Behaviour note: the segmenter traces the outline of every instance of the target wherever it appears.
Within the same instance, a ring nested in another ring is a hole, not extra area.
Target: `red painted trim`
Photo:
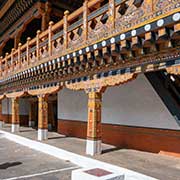
[[[180,156],[180,131],[178,130],[168,130],[162,129],[148,128],[140,127],[126,126],[107,124],[102,124],[102,141],[105,143],[109,144],[114,145],[120,148],[124,148],[135,149],[149,152],[158,153],[164,153],[173,155],[174,154],[179,154]],[[62,134],[64,134],[68,136],[72,136],[82,138],[86,138],[87,124],[86,122],[79,121],[59,120],[58,123],[58,132]]]

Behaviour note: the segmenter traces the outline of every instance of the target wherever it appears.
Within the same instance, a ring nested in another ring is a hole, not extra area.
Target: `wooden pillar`
[[[2,128],[4,123],[2,116],[2,100],[0,100],[0,128]]]
[[[31,39],[30,37],[27,38],[26,47],[26,55],[28,66],[30,63],[29,50],[30,50],[29,43]]]
[[[109,19],[110,26],[113,30],[115,27],[115,0],[109,0],[109,14],[110,18]]]
[[[43,94],[44,95],[39,95],[38,98],[38,140],[45,140],[47,139],[48,127],[48,98],[47,96]]]
[[[19,42],[20,43],[21,34],[20,33],[16,35],[14,39],[14,48],[17,49],[18,47]]]
[[[100,154],[101,152],[101,137],[102,133],[101,128],[101,115],[102,97],[102,93],[98,92],[89,92],[88,95],[88,119],[87,136],[86,153],[87,154],[92,155],[92,156],[96,154]]]
[[[18,58],[19,68],[21,68],[21,63],[22,65],[21,58],[21,48],[22,44],[20,42],[18,45]]]
[[[49,30],[48,35],[48,52],[50,57],[52,54],[52,28],[53,22],[51,22],[53,21],[49,22],[49,25],[48,32]]]
[[[85,41],[88,39],[88,11],[89,13],[88,6],[88,0],[84,0],[83,9],[83,37]]]
[[[43,7],[42,17],[41,26],[41,30],[44,31],[48,28],[48,25],[50,21],[50,15],[52,8],[51,9],[51,4],[48,2],[46,2],[45,5],[45,7]]]
[[[40,40],[39,35],[40,37],[40,30],[37,31],[36,40],[36,57],[38,61],[40,58],[40,47],[39,49]]]
[[[64,49],[67,49],[68,47],[68,19],[69,11],[65,11],[64,14],[63,21],[64,21],[63,25],[64,37]]]
[[[19,98],[12,98],[12,129],[11,130],[14,134],[14,132],[18,132],[20,127],[19,111]]]

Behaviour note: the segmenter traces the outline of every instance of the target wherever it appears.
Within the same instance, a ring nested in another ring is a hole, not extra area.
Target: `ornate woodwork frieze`
[[[20,0],[13,4],[13,5],[0,20],[1,21],[0,30],[0,36],[4,33],[6,29],[10,26],[21,16],[34,4],[34,1],[33,0],[29,0],[25,2],[24,0]]]
[[[111,76],[102,78],[99,79],[95,78],[91,80],[86,80],[88,81],[74,83],[70,84],[66,84],[65,86],[70,89],[73,90],[86,90],[84,91],[89,92],[93,91],[96,92],[100,92],[105,88],[110,86],[114,86],[122,84],[132,80],[136,78],[136,75],[132,73],[133,74],[127,74],[129,73],[122,75]]]
[[[27,92],[21,91],[22,92],[17,92],[7,93],[4,95],[8,98],[19,98],[27,95]]]
[[[180,56],[179,48],[180,44],[177,40],[179,37],[180,10],[178,1],[170,1],[166,0],[162,2],[158,1],[160,4],[151,3],[155,1],[149,0],[145,0],[140,3],[131,0],[124,2],[110,0],[108,4],[89,14],[87,12],[87,8],[90,8],[90,3],[95,2],[86,2],[83,7],[85,13],[80,9],[77,13],[83,15],[83,19],[80,19],[76,22],[68,26],[68,20],[74,17],[65,12],[64,20],[55,25],[50,24],[48,31],[41,33],[37,33],[37,38],[30,41],[25,45],[21,46],[10,55],[7,55],[1,62],[1,66],[0,75],[1,73],[0,89],[1,95],[6,91],[13,91],[32,88],[31,90],[40,89],[35,88],[44,84],[57,83],[61,83],[66,86],[70,86],[77,89],[76,83],[80,87],[86,89],[100,88],[106,86],[120,84],[127,81],[121,78],[130,74],[136,74],[168,68],[173,65],[175,66],[180,64],[178,60]],[[167,6],[163,8],[161,4],[163,4],[167,1],[172,3],[170,4],[166,3]],[[116,76],[122,76],[116,80]],[[129,76],[126,80],[131,79]],[[112,77],[112,73],[116,73]],[[104,76],[103,74],[109,74]]]
[[[29,95],[36,96],[41,95],[45,94],[44,95],[52,94],[57,92],[62,88],[59,86],[55,86],[51,87],[43,88],[33,90],[29,90],[27,91]]]

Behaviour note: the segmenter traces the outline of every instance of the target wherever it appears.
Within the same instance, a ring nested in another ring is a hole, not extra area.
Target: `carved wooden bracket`
[[[174,66],[167,68],[166,69],[166,70],[169,74],[180,75],[180,65],[176,66]]]
[[[4,99],[5,97],[6,99],[6,95],[4,94],[2,95],[0,95],[0,101]]]
[[[19,91],[21,92],[14,92],[5,94],[7,98],[19,98],[23,96],[26,96],[28,93],[24,91]]]
[[[53,86],[55,87],[50,87],[39,89],[32,90],[28,90],[28,94],[33,96],[46,95],[47,95],[58,92],[61,88],[60,86]]]
[[[1,100],[6,97],[9,98],[19,98],[25,96],[31,95],[32,96],[49,96],[47,95],[55,93],[61,89],[61,87],[59,86],[55,86],[53,87],[42,88],[40,89],[31,90],[16,92],[9,93],[1,95],[0,96],[0,100]]]
[[[85,93],[94,92],[103,92],[108,87],[114,86],[126,83],[136,78],[137,76],[137,75],[132,73],[129,73],[121,75],[121,74],[113,76],[105,77],[100,79],[86,80],[88,81],[79,82],[71,84],[65,84],[66,87],[72,90],[84,90],[87,92]]]

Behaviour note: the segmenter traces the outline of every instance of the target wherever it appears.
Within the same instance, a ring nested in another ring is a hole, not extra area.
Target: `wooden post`
[[[111,28],[114,29],[115,27],[115,0],[109,0],[109,23]]]
[[[27,38],[26,47],[26,52],[27,64],[29,65],[30,64],[29,53],[29,43],[31,39],[30,37]]]
[[[23,44],[19,43],[18,46],[18,58],[19,68],[21,68],[21,45]]]
[[[14,39],[14,48],[17,49],[18,47],[19,42],[20,44],[20,34],[16,34],[15,38]]]
[[[11,130],[14,134],[14,132],[18,132],[19,130],[20,125],[19,114],[19,98],[12,98],[12,129]]]
[[[83,37],[85,41],[88,39],[88,0],[84,0],[83,9]]]
[[[42,8],[42,14],[41,12],[42,16],[41,29],[43,31],[44,31],[48,28],[48,24],[50,20],[50,14],[52,9],[51,6],[50,2],[46,2],[44,6]],[[44,4],[43,2],[42,4]]]
[[[64,14],[63,20],[64,20],[63,26],[64,36],[64,49],[67,49],[68,47],[68,19],[69,11],[65,11]]]
[[[48,31],[49,29],[48,38],[48,48],[49,56],[53,55],[52,54],[52,27],[53,23],[51,20],[49,23],[49,27]]]
[[[101,115],[102,96],[103,95],[99,92],[89,92],[88,95],[88,119],[87,136],[86,153],[90,155],[100,154],[101,152]]]
[[[40,58],[40,50],[39,46],[40,42],[39,36],[40,34],[40,30],[37,31],[36,40],[36,56],[38,61]]]
[[[12,47],[11,54],[11,67],[10,67],[13,72],[14,66],[14,53],[15,49],[13,48]]]
[[[48,98],[47,96],[43,94],[44,95],[39,95],[38,98],[38,140],[45,140],[47,139],[48,125]]]
[[[11,54],[11,66],[13,66],[14,54],[15,49],[13,48],[12,47]]]
[[[9,54],[10,53],[6,53],[5,56],[5,69],[4,69],[6,76],[8,73],[8,65],[7,58]]]

